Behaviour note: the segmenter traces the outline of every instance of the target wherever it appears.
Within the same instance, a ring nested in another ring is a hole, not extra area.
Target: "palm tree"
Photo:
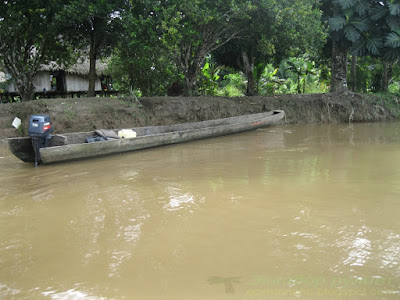
[[[385,63],[394,62],[400,55],[400,2],[393,0],[384,0],[380,1],[360,0],[355,1],[343,0],[325,0],[325,9],[331,6],[331,14],[329,19],[332,41],[332,92],[344,92],[348,90],[347,85],[347,62],[349,50],[353,55],[362,56],[369,55],[382,58]],[[386,87],[387,77],[384,85]],[[388,69],[385,67],[384,72]]]

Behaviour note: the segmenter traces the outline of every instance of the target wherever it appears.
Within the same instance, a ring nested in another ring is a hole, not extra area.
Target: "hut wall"
[[[71,92],[86,92],[88,89],[89,81],[87,76],[69,73],[65,74],[66,91]],[[34,86],[36,92],[51,91],[50,78],[50,71],[40,71],[34,78]],[[4,89],[9,93],[13,93],[17,92],[13,82]],[[101,82],[99,77],[97,77],[95,85],[95,90],[100,91],[102,90],[101,86]]]
[[[36,92],[51,91],[50,78],[50,73],[47,71],[39,71],[37,75],[34,78],[34,82],[35,90]]]
[[[88,89],[89,81],[87,76],[85,76],[74,74],[66,74],[66,88],[68,92],[69,92],[87,91]],[[101,91],[101,83],[99,78],[97,78],[96,81],[95,86],[95,90],[97,91]]]
[[[45,71],[39,71],[37,75],[35,75],[33,82],[34,83],[34,87],[36,92],[42,92],[45,88],[46,92],[51,90],[50,83],[50,77],[49,72]],[[5,90],[9,93],[16,93],[17,91],[14,83],[9,83],[11,84],[7,86]]]
[[[8,85],[5,89],[6,92],[11,93],[15,93],[16,91],[16,89],[14,83],[12,83]]]
[[[101,82],[100,78],[96,78],[95,87],[95,91],[102,91]]]

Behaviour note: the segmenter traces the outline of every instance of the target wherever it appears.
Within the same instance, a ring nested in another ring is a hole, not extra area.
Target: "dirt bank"
[[[128,99],[120,98],[72,98],[45,99],[22,103],[14,103],[0,104],[0,139],[26,135],[29,116],[33,114],[50,114],[56,133],[86,131],[102,128],[125,128],[149,125],[161,125],[197,121],[259,112],[268,110],[279,109],[286,110],[286,123],[347,122],[370,122],[397,119],[400,105],[393,102],[389,103],[376,97],[354,94],[347,95],[325,94],[302,94],[298,95],[285,95],[269,97],[247,97],[233,98],[211,97],[164,97],[140,98],[141,105]],[[22,120],[22,128],[17,130],[10,126],[15,116]]]

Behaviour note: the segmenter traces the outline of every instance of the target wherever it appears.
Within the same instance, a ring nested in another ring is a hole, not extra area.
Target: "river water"
[[[344,125],[283,125],[240,134],[91,160],[35,168],[12,157],[3,143],[0,147],[0,299],[298,299],[334,299],[341,296],[356,299],[399,299],[400,292],[400,122]]]

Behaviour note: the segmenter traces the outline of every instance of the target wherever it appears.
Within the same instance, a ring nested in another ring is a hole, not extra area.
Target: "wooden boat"
[[[40,149],[40,153],[41,159],[44,164],[90,158],[155,147],[172,144],[186,142],[253,130],[258,128],[275,124],[284,117],[285,113],[281,110],[275,110],[275,111],[211,120],[192,123],[187,123],[164,126],[159,126],[132,128],[136,133],[138,137],[132,138],[110,139],[103,141],[88,143],[85,140],[95,135],[95,131],[90,132],[68,133],[61,135],[55,135],[50,139],[50,143],[48,147]],[[9,150],[17,157],[25,162],[35,162],[35,155],[30,137],[8,139]],[[116,135],[119,130],[112,130]]]

